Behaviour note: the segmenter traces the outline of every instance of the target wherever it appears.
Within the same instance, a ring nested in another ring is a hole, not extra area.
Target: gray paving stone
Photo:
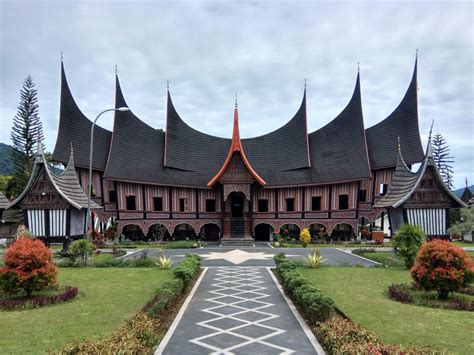
[[[306,334],[271,277],[270,272],[267,268],[262,268],[235,266],[229,267],[208,268],[192,299],[162,353],[169,354],[317,354],[316,348]],[[245,286],[245,290],[240,289]]]

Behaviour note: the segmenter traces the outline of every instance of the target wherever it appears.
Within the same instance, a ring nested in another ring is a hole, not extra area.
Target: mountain
[[[463,188],[458,188],[460,189],[453,190],[453,192],[456,196],[461,197],[464,191],[465,187],[461,187]],[[471,191],[472,192],[474,193],[474,185],[470,185],[469,188]]]
[[[13,149],[12,147],[6,144],[2,143],[0,143],[0,175],[11,175],[12,171],[11,162],[11,157]]]

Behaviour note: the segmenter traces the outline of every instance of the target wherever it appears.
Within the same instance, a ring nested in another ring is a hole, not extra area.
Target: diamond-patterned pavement
[[[313,337],[311,341],[291,310],[271,276],[269,268],[229,266],[208,268],[188,307],[173,333],[163,349],[158,349],[157,353],[170,354],[283,354],[317,354],[318,345]]]

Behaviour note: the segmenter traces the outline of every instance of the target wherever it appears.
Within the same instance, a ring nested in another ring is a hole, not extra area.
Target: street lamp
[[[93,122],[91,127],[90,144],[89,164],[88,187],[88,205],[86,219],[86,239],[90,240],[90,234],[89,229],[91,221],[91,202],[92,180],[92,169],[93,151],[94,129],[96,122],[102,114],[112,111],[119,111],[124,112],[129,111],[129,107],[121,107],[114,109],[107,109],[98,114]]]

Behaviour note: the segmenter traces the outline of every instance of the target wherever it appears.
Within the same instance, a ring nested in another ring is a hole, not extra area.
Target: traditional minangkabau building
[[[67,243],[69,238],[79,238],[84,236],[88,198],[79,183],[76,173],[72,147],[70,151],[70,156],[64,171],[57,174],[46,161],[43,152],[41,143],[38,143],[38,151],[34,164],[32,173],[24,190],[16,199],[6,207],[10,210],[23,210],[23,221],[33,235],[42,239],[47,242],[54,241]],[[93,201],[91,209],[102,209]]]
[[[354,233],[362,223],[373,223],[386,213],[387,207],[379,202],[392,187],[394,175],[400,168],[396,152],[398,136],[404,151],[404,167],[424,161],[424,155],[419,133],[417,91],[417,61],[406,94],[396,109],[386,118],[374,126],[365,129],[362,111],[360,77],[358,72],[353,94],[347,105],[337,117],[318,130],[308,133],[305,88],[301,104],[294,117],[277,130],[258,137],[241,139],[237,103],[234,112],[234,124],[232,140],[209,135],[190,127],[177,113],[168,89],[166,123],[165,130],[156,129],[143,122],[130,111],[115,111],[113,132],[97,127],[95,131],[93,158],[93,200],[103,208],[97,213],[102,222],[114,216],[118,223],[118,231],[130,238],[153,238],[173,235],[177,237],[200,235],[203,239],[214,240],[235,238],[269,240],[272,232],[283,228],[295,233],[308,226],[313,232],[324,228],[330,236],[345,237]],[[53,159],[65,164],[69,161],[69,146],[74,147],[75,173],[83,191],[87,192],[91,121],[78,109],[67,82],[64,67],[61,62],[61,94],[59,128]],[[115,108],[127,106],[119,81],[116,75]],[[21,197],[16,204],[23,204]],[[72,167],[65,169],[70,174]]]
[[[446,236],[449,222],[449,209],[453,208],[466,207],[466,204],[457,197],[445,184],[438,170],[432,154],[431,139],[431,133],[430,133],[425,157],[417,172],[412,172],[405,163],[399,144],[398,151],[398,159],[397,164],[391,185],[387,192],[374,206],[376,208],[386,208],[388,213],[392,232],[396,232],[399,228],[401,224],[406,223],[420,226],[425,232],[430,237],[442,238]]]

